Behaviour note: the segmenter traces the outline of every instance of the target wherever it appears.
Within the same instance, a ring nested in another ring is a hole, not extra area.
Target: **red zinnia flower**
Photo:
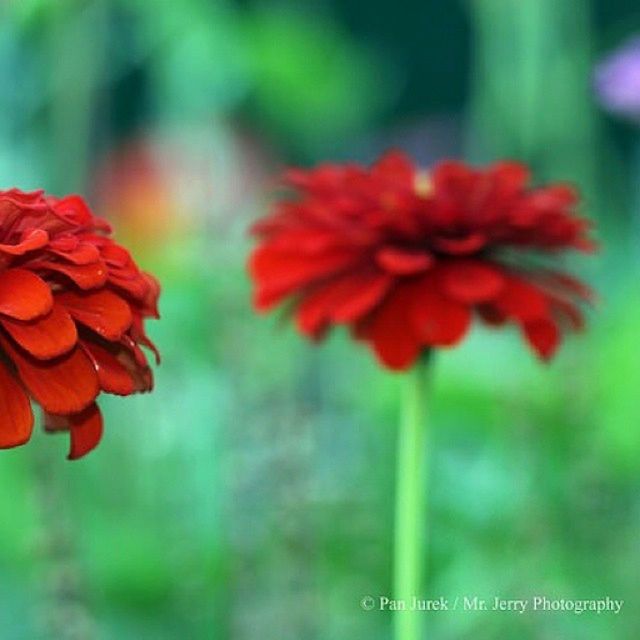
[[[100,392],[124,395],[151,390],[153,383],[152,373],[140,345],[148,347],[158,356],[156,349],[143,332],[143,319],[157,316],[158,284],[153,277],[140,271],[128,252],[109,238],[110,228],[106,222],[94,216],[80,196],[71,196],[61,199],[47,197],[41,192],[26,193],[12,190],[0,192],[0,448],[19,446],[29,440],[34,425],[30,399],[39,404],[45,412],[45,429],[50,430],[69,430],[71,442],[69,459],[81,457],[97,445],[102,433],[102,418],[95,401]]]
[[[527,342],[543,360],[551,357],[559,343],[563,326],[579,330],[583,322],[578,303],[592,298],[588,287],[566,274],[517,260],[526,252],[549,256],[568,249],[591,251],[595,246],[587,237],[589,223],[573,213],[578,199],[576,192],[564,184],[530,189],[528,170],[516,162],[498,163],[482,169],[451,161],[438,164],[429,173],[418,170],[403,153],[388,154],[371,167],[324,165],[312,170],[290,170],[285,181],[297,191],[297,197],[277,204],[273,213],[252,228],[261,241],[251,256],[250,269],[256,285],[254,303],[257,310],[265,310],[293,296],[298,327],[304,334],[319,340],[333,324],[348,324],[356,337],[370,344],[384,365],[393,369],[406,369],[427,348],[452,346],[462,341],[475,315],[489,325],[518,324]]]

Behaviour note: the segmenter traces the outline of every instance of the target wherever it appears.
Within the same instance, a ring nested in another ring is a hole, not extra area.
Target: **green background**
[[[312,347],[276,317],[254,316],[245,266],[249,223],[269,209],[275,178],[283,165],[352,159],[368,162],[389,146],[402,147],[424,164],[456,155],[479,162],[512,156],[531,163],[539,180],[573,180],[584,192],[583,212],[597,221],[604,249],[597,258],[567,260],[567,266],[595,285],[601,296],[584,335],[570,337],[551,366],[540,365],[514,332],[477,329],[461,348],[437,354],[431,401],[428,597],[624,598],[622,614],[449,612],[425,615],[429,639],[631,639],[640,627],[640,266],[640,175],[637,128],[601,113],[592,93],[594,61],[640,28],[640,11],[635,0],[322,1],[110,0],[5,0],[0,6],[0,185],[84,193],[97,212],[113,220],[118,236],[163,283],[162,320],[148,326],[164,357],[153,395],[101,399],[107,424],[100,448],[78,463],[66,462],[66,438],[35,434],[29,446],[0,453],[0,632],[2,640],[47,639],[383,640],[391,637],[391,614],[361,611],[360,598],[390,594],[395,436],[401,376],[380,371],[370,354],[338,332],[321,348]]]

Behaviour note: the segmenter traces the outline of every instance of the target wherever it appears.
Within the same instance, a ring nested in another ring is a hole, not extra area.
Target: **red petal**
[[[56,213],[66,221],[72,222],[74,226],[83,226],[95,224],[102,221],[94,217],[87,204],[81,196],[75,195],[69,195],[59,199],[50,197],[50,201]]]
[[[80,412],[93,402],[99,391],[98,378],[91,362],[86,354],[78,346],[67,355],[51,360],[41,361],[30,357],[11,345],[7,339],[0,338],[0,342],[7,354],[17,367],[21,379],[31,395],[47,412],[62,415]]]
[[[157,366],[161,363],[161,355],[155,344],[149,339],[144,330],[143,320],[140,315],[136,314],[133,319],[132,325],[128,333],[128,334],[134,342],[151,350],[154,355]]]
[[[95,263],[100,260],[100,252],[96,246],[86,242],[79,242],[72,248],[63,247],[61,242],[58,246],[52,242],[49,247],[50,251],[76,265],[85,265]]]
[[[525,189],[530,180],[530,171],[526,166],[520,163],[509,161],[498,162],[489,167],[487,174],[493,178],[493,187],[494,189],[493,198],[502,200],[515,197]]]
[[[376,252],[376,261],[379,266],[392,274],[407,275],[423,272],[429,268],[434,264],[434,258],[425,251],[420,252],[412,251],[391,247],[385,247]]]
[[[40,229],[33,229],[24,233],[19,243],[17,244],[0,244],[0,252],[3,253],[15,256],[20,256],[30,251],[44,247],[49,242],[49,236],[46,230]]]
[[[594,291],[585,284],[576,278],[566,273],[554,272],[541,273],[540,279],[541,283],[552,288],[556,292],[560,295],[566,296],[572,294],[585,301],[592,303],[597,301],[597,297]]]
[[[40,359],[50,359],[61,355],[71,350],[77,341],[77,333],[75,324],[61,304],[54,304],[53,308],[46,316],[29,321],[23,321],[0,317],[0,322],[4,328],[18,344],[32,355]]]
[[[148,295],[148,291],[149,284],[147,279],[138,271],[118,271],[110,270],[109,275],[109,281],[113,286],[121,289],[135,299],[142,300]]]
[[[70,432],[70,450],[68,456],[69,461],[81,458],[95,448],[100,442],[103,432],[103,423],[102,416],[99,409],[95,403],[80,413],[69,416]]]
[[[567,184],[557,183],[545,187],[541,187],[534,190],[529,193],[529,201],[538,208],[548,211],[564,210],[578,203],[580,198],[578,193],[574,187]]]
[[[83,341],[82,346],[92,361],[96,370],[101,388],[106,392],[126,396],[134,393],[136,389],[135,382],[125,366],[118,360],[116,356],[102,346],[87,341]]]
[[[406,369],[413,363],[423,350],[424,346],[412,329],[408,314],[413,298],[413,292],[410,287],[401,285],[392,292],[366,323],[359,330],[359,336],[371,342],[375,352],[382,364],[391,369],[396,370]]]
[[[453,346],[462,340],[468,330],[471,323],[471,311],[467,306],[443,296],[437,289],[433,278],[425,278],[416,285],[411,308],[411,320],[416,333],[425,344],[436,346]]]
[[[132,314],[129,305],[119,296],[109,290],[101,290],[96,292],[77,293],[73,292],[66,292],[56,296],[56,300],[63,304],[74,319],[91,329],[108,340],[118,340],[131,325],[132,321]]]
[[[552,298],[551,301],[554,317],[561,321],[566,320],[574,330],[581,331],[584,327],[584,318],[579,308],[573,304],[561,299]]]
[[[432,180],[435,192],[445,194],[453,197],[464,196],[470,192],[471,188],[475,183],[477,172],[463,162],[457,161],[442,161],[432,170]]]
[[[326,287],[319,289],[306,296],[297,309],[296,314],[296,318],[298,329],[304,334],[315,339],[319,339],[327,326],[329,318],[328,318],[331,308],[331,301],[336,295],[331,283]]]
[[[101,439],[103,431],[103,422],[99,407],[94,403],[81,412],[70,415],[58,415],[45,413],[45,430],[51,432],[68,431],[70,435],[70,450],[67,459],[74,460],[83,457],[97,446]]]
[[[405,153],[395,150],[385,153],[372,167],[371,174],[378,178],[387,179],[398,185],[412,190],[416,172],[415,168],[410,158]]]
[[[378,304],[388,291],[392,285],[393,279],[384,274],[377,274],[357,282],[357,290],[352,291],[352,295],[345,297],[338,305],[337,303],[331,313],[331,318],[338,323],[345,323],[355,321],[370,311],[374,306]]]
[[[321,254],[333,250],[343,248],[348,240],[332,231],[312,227],[308,228],[287,230],[280,233],[269,241],[269,245],[272,249],[277,250],[285,251],[294,249],[300,253],[309,254]]]
[[[433,247],[438,250],[449,254],[455,256],[469,255],[477,252],[487,244],[487,239],[485,235],[481,233],[470,233],[467,235],[459,238],[441,236],[433,238]]]
[[[101,261],[86,265],[74,264],[67,264],[56,262],[43,260],[31,263],[34,268],[45,269],[61,273],[69,278],[79,287],[84,290],[97,288],[102,286],[106,283],[108,276],[107,270]]]
[[[5,366],[0,363],[0,448],[8,448],[18,446],[27,442],[31,436],[33,425],[33,416],[29,400],[25,392],[21,386],[9,372]]]
[[[51,310],[53,303],[52,295],[49,286],[40,278],[32,272],[22,269],[10,269],[0,273],[0,313],[21,320],[29,320],[45,314]]]
[[[541,359],[547,361],[552,357],[560,343],[560,333],[555,323],[548,319],[539,319],[534,321],[526,322],[522,327],[524,335],[527,340]]]
[[[353,251],[349,248],[341,250],[328,251],[318,255],[314,252],[306,253],[298,245],[292,245],[287,248],[275,247],[273,243],[260,246],[256,249],[250,258],[249,267],[252,274],[257,280],[277,283],[302,280],[333,272],[336,268],[340,268],[354,261]]]
[[[253,254],[250,260],[250,270],[259,285],[255,296],[254,303],[257,309],[264,310],[274,305],[287,295],[308,284],[315,280],[331,276],[346,268],[355,264],[360,258],[360,254],[351,250],[329,253],[322,255],[307,256],[292,252],[275,251],[268,246],[264,246],[257,249]]]
[[[360,317],[369,311],[378,303],[390,286],[392,281],[391,277],[385,274],[375,273],[357,273],[332,280],[325,285],[315,290],[306,296],[298,308],[297,313],[298,325],[301,331],[313,337],[317,337],[328,322],[350,322]]]
[[[547,317],[549,309],[548,299],[544,292],[537,287],[523,280],[513,277],[509,277],[507,281],[506,286],[500,296],[495,302],[496,308],[506,316],[515,318],[522,321],[527,321]]]
[[[497,296],[505,285],[505,279],[500,271],[495,267],[479,260],[471,260],[460,259],[447,261],[438,270],[442,290],[448,297],[465,304],[472,304],[489,301]]]
[[[117,357],[119,361],[125,366],[135,383],[135,392],[146,392],[153,389],[153,374],[142,351],[127,334],[122,338],[123,349],[118,352]]]

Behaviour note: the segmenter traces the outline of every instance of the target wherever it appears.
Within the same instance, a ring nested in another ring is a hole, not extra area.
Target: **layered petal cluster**
[[[293,196],[277,203],[273,212],[252,227],[258,242],[248,265],[255,284],[254,307],[263,312],[289,298],[301,333],[320,340],[333,325],[349,325],[355,337],[369,344],[386,367],[399,370],[407,368],[428,348],[454,346],[464,339],[474,317],[489,325],[516,324],[537,355],[546,360],[554,354],[565,328],[580,329],[584,323],[579,304],[591,300],[589,288],[569,275],[540,264],[565,250],[592,251],[596,247],[588,237],[589,223],[576,215],[577,193],[565,184],[531,189],[528,169],[517,162],[503,162],[477,169],[460,162],[444,161],[428,172],[421,171],[404,155],[393,151],[369,168],[358,165],[323,165],[311,170],[289,170],[284,178]]]
[[[40,192],[25,193],[18,190],[0,191],[0,448],[19,446],[29,440],[33,427],[32,401],[44,409],[46,430],[67,430],[70,435],[69,459],[79,458],[98,445],[104,424],[95,400],[101,392],[124,395],[147,391],[153,387],[152,371],[140,345],[150,348],[158,358],[157,350],[144,333],[144,318],[157,317],[158,284],[153,277],[141,271],[126,250],[111,239],[109,224],[93,215],[84,201],[78,195],[57,199]]]

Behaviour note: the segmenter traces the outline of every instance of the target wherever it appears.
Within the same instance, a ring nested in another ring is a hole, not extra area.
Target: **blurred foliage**
[[[603,296],[585,334],[571,339],[551,367],[542,367],[522,348],[517,335],[477,330],[465,346],[437,357],[432,406],[429,595],[612,597],[627,601],[621,615],[446,613],[429,617],[430,636],[439,640],[474,638],[632,638],[639,628],[640,364],[637,223],[638,131],[598,112],[589,92],[594,57],[640,27],[640,14],[634,1],[470,0],[410,3],[401,11],[393,4],[352,0],[312,3],[205,0],[6,0],[0,7],[0,174],[4,185],[81,192],[116,224],[144,265],[158,273],[163,283],[162,320],[148,327],[164,356],[153,395],[103,400],[107,426],[103,445],[85,460],[70,465],[64,460],[65,438],[36,434],[29,447],[1,453],[0,468],[0,618],[3,640],[46,638],[297,640],[390,637],[390,615],[359,610],[361,596],[390,593],[395,430],[400,377],[381,373],[369,354],[339,333],[317,350],[276,319],[253,316],[244,264],[249,247],[246,228],[268,206],[274,177],[282,164],[340,157],[369,161],[369,151],[398,142],[435,158],[452,131],[461,131],[469,158],[483,160],[510,154],[532,162],[538,177],[575,180],[586,194],[585,212],[600,221],[605,254],[593,264],[569,263],[595,281]]]

